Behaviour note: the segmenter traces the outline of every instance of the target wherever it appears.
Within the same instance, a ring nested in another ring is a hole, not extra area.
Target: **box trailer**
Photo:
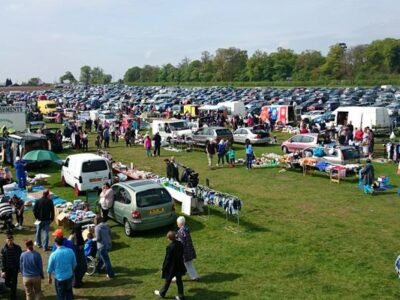
[[[391,125],[390,117],[387,108],[383,107],[361,107],[357,106],[353,107],[349,106],[350,107],[340,107],[336,109],[333,113],[335,116],[335,121],[336,125],[347,125],[350,121],[354,127],[361,128],[369,127],[372,128],[389,128]]]

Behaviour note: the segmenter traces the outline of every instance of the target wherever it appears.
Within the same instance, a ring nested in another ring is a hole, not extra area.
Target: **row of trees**
[[[81,83],[88,84],[106,84],[111,83],[112,79],[112,75],[108,74],[105,74],[103,69],[99,67],[96,67],[92,68],[86,65],[81,67],[80,72],[80,76],[79,80]],[[71,83],[76,83],[77,81],[74,76],[70,71],[67,71],[64,75],[60,77],[59,81],[62,83],[68,82]]]
[[[278,48],[276,52],[269,53],[259,50],[249,56],[247,51],[234,47],[217,49],[214,55],[206,51],[202,52],[200,59],[192,60],[185,58],[176,66],[170,63],[160,66],[146,65],[142,67],[135,66],[127,70],[123,79],[125,83],[144,82],[215,82],[254,81],[282,81],[293,80],[298,81],[383,79],[394,78],[400,78],[400,40],[388,38],[383,40],[378,40],[366,45],[359,45],[349,48],[343,43],[333,45],[325,57],[320,51],[308,50],[296,54],[292,49]]]

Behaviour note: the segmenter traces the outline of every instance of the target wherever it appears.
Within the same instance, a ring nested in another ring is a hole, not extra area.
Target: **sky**
[[[185,57],[192,59],[200,59],[201,52],[207,50],[214,55],[216,49],[234,46],[248,51],[249,56],[257,49],[269,52],[275,51],[279,47],[289,48],[299,52],[309,49],[318,50],[326,54],[330,46],[339,42],[344,42],[349,46],[369,43],[374,40],[388,37],[400,39],[400,0],[394,0],[239,0],[75,0],[0,0],[0,82],[4,82],[7,77],[16,82],[28,81],[31,77],[38,77],[47,82],[54,82],[67,71],[71,71],[78,79],[81,65],[100,66],[116,80],[122,78],[126,70],[133,66],[177,64]]]

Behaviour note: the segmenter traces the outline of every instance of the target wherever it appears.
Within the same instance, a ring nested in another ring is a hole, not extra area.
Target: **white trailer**
[[[336,109],[333,113],[335,116],[335,121],[336,125],[347,125],[350,121],[354,127],[361,128],[369,127],[373,129],[374,127],[383,128],[390,128],[391,123],[387,108],[383,107],[340,107]]]

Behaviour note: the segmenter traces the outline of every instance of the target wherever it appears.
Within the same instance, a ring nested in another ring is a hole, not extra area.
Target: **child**
[[[24,201],[15,195],[11,198],[10,203],[12,205],[15,210],[17,223],[16,222],[15,227],[19,230],[23,229],[23,226],[22,228],[24,217],[23,218],[24,210]]]
[[[151,149],[152,143],[151,139],[149,135],[146,135],[144,142],[144,148],[145,146],[147,156],[150,157],[151,155]]]
[[[95,144],[97,148],[97,150],[100,150],[101,148],[101,144],[102,144],[101,140],[102,138],[100,134],[97,134],[95,142]]]
[[[85,242],[84,249],[84,253],[86,257],[96,257],[97,248],[96,250],[97,244],[93,238],[93,234],[88,232],[87,239]]]
[[[230,147],[227,154],[228,154],[229,162],[229,167],[235,167],[235,153],[232,147]]]

